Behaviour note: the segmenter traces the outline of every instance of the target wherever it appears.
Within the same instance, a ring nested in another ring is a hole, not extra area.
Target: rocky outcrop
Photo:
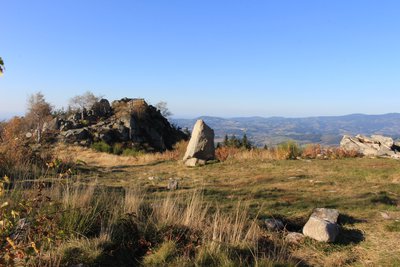
[[[314,211],[307,222],[303,228],[303,234],[306,236],[321,242],[335,242],[336,238],[339,233],[339,227],[337,223],[338,215],[339,217],[339,212],[334,209],[318,208],[314,210]]]
[[[379,135],[372,135],[371,137],[367,137],[362,135],[357,135],[353,137],[346,135],[344,135],[340,143],[340,147],[347,151],[354,151],[364,156],[383,157],[400,158],[399,147],[395,143],[392,138]]]
[[[214,131],[202,120],[198,120],[195,124],[193,129],[191,138],[187,147],[183,160],[187,164],[185,165],[191,166],[195,165],[199,162],[201,162],[215,159],[214,133]]]
[[[65,118],[56,118],[48,128],[55,129],[59,132],[58,137],[63,142],[84,145],[89,145],[95,142],[103,141],[111,145],[115,143],[121,143],[128,147],[132,147],[144,149],[150,151],[163,151],[167,149],[171,149],[175,143],[188,137],[183,132],[170,124],[166,118],[162,116],[159,110],[152,106],[147,104],[143,99],[137,99],[123,98],[123,99],[115,101],[110,105],[109,100],[103,99],[93,105],[91,109],[74,113]]]

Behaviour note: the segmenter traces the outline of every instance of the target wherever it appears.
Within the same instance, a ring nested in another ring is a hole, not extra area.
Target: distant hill
[[[274,145],[287,140],[294,140],[301,144],[312,143],[319,143],[325,145],[338,145],[343,135],[346,134],[355,135],[360,133],[365,135],[380,134],[390,136],[396,139],[400,137],[400,113],[392,113],[381,115],[374,115],[354,114],[342,116],[329,116],[298,118],[271,117],[267,118],[263,117],[248,117],[228,118],[212,117],[206,116],[193,119],[171,119],[172,123],[180,127],[191,130],[194,124],[197,119],[203,119],[208,125],[214,129],[216,137],[216,141],[222,141],[225,134],[232,135],[241,136],[245,133],[256,145],[261,146],[265,144],[270,145]]]

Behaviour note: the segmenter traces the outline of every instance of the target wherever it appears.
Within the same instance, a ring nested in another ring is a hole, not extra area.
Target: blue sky
[[[5,62],[6,72],[0,79],[0,118],[24,112],[27,95],[40,90],[57,107],[66,105],[69,98],[88,90],[112,100],[124,97],[143,97],[151,103],[166,101],[176,117],[191,117],[206,115],[229,117],[238,116],[286,116],[293,117],[358,113],[376,114],[400,111],[400,1],[300,1],[294,0],[266,1],[163,1],[100,1],[0,0],[2,19],[0,31],[0,55]]]

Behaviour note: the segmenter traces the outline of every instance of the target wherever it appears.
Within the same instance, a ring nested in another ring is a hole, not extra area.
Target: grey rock
[[[295,232],[290,232],[286,235],[285,240],[286,242],[294,244],[298,244],[304,241],[305,237],[303,234]]]
[[[59,140],[69,143],[75,143],[80,144],[104,141],[111,145],[118,143],[122,144],[127,147],[134,145],[139,149],[150,151],[164,151],[171,148],[179,141],[187,139],[187,135],[177,128],[170,124],[166,118],[162,116],[156,108],[148,104],[142,99],[135,99],[126,98],[113,102],[112,107],[106,99],[103,99],[93,105],[90,110],[74,113],[66,119],[60,119],[60,125],[58,135]],[[82,133],[74,130],[87,129]],[[87,138],[87,142],[83,142],[82,138]]]
[[[319,208],[315,208],[311,216],[312,217],[314,217],[328,221],[332,223],[337,223],[337,222],[339,215],[339,211],[335,209]]]
[[[392,219],[391,218],[391,216],[386,212],[380,212],[380,216],[381,215],[383,219],[388,220]]]
[[[57,117],[53,118],[50,122],[46,122],[43,126],[43,131],[55,131],[60,129],[61,124],[61,120]]]
[[[377,142],[382,146],[384,146],[389,149],[391,149],[394,144],[394,140],[392,138],[383,136],[381,135],[371,135],[371,139]]]
[[[339,227],[337,223],[336,224],[339,214],[338,210],[333,209],[318,208],[314,210],[314,211],[307,222],[303,228],[303,234],[306,236],[321,242],[335,242],[336,238],[339,233]]]
[[[174,179],[170,179],[167,186],[167,189],[173,191],[173,190],[177,190],[178,188],[178,181]]]
[[[379,157],[394,157],[396,153],[396,152],[390,149],[385,146],[381,146],[377,152],[376,156],[377,155]]]
[[[184,162],[186,166],[191,167],[202,166],[206,165],[206,161],[204,160],[199,159],[195,158],[191,158],[184,161]]]
[[[284,229],[284,225],[282,221],[278,219],[272,218],[270,218],[265,220],[265,224],[266,228],[270,231],[279,231]]]
[[[90,133],[86,128],[81,128],[83,129],[76,129],[68,130],[64,135],[66,139],[67,142],[72,143],[83,141],[91,138],[91,134]]]
[[[95,117],[100,117],[102,118],[110,116],[112,113],[112,109],[108,100],[104,99],[102,99],[98,102],[94,103],[90,111],[91,115]]]
[[[186,152],[183,159],[185,161],[191,158],[195,158],[206,161],[215,159],[214,133],[214,132],[210,127],[205,124],[203,120],[198,120],[194,126],[191,138],[187,147]]]
[[[65,121],[61,122],[60,129],[60,131],[66,131],[72,129],[73,129],[74,122],[73,124],[73,122],[68,120],[69,121]]]
[[[367,137],[362,135],[357,135],[353,137],[346,135],[344,135],[340,143],[341,148],[347,151],[355,151],[364,156],[377,157],[384,157],[399,158],[400,156],[396,154],[396,150],[399,150],[392,138],[379,135],[372,135],[371,137]]]
[[[306,236],[321,242],[333,242],[337,239],[336,238],[339,233],[339,228],[337,224],[336,223],[332,223],[328,221],[314,217],[310,217],[308,221],[304,227],[303,228],[303,234]]]

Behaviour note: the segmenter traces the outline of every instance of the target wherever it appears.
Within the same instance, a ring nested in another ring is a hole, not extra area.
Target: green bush
[[[123,150],[123,145],[119,143],[117,143],[113,145],[112,150],[113,150],[112,153],[116,155],[120,155],[122,154],[124,149]]]
[[[123,156],[132,156],[134,157],[139,156],[143,154],[144,154],[144,152],[139,150],[128,148],[126,149],[124,149],[122,153]]]
[[[104,141],[100,141],[100,142],[93,143],[91,147],[93,149],[100,152],[112,153],[113,150],[112,147],[105,142]]]

